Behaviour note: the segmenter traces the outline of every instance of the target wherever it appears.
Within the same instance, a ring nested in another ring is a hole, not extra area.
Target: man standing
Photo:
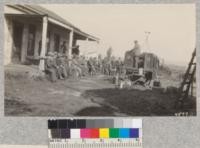
[[[138,68],[139,58],[139,57],[141,53],[141,51],[140,46],[137,40],[135,40],[134,43],[135,43],[134,47],[131,51],[133,58],[134,64],[133,64],[135,68]]]
[[[62,43],[60,51],[61,55],[62,53],[66,54],[68,51],[66,43],[66,41],[63,41],[63,45]]]
[[[80,50],[79,49],[79,45],[77,45],[73,47],[72,50],[72,55],[76,55],[79,56]]]

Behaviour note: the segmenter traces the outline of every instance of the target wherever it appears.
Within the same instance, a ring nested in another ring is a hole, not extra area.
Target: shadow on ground
[[[101,115],[106,116],[115,116],[113,109],[108,106],[102,106],[100,107],[88,107],[83,109],[75,114],[77,116],[103,116]]]
[[[32,112],[33,110],[28,104],[23,101],[19,100],[21,99],[16,97],[16,98],[9,99],[11,98],[8,99],[6,95],[5,97],[5,109],[4,113],[5,111],[5,116],[19,116],[24,114],[24,113],[28,114]],[[15,109],[18,108],[17,110]]]
[[[116,111],[120,113],[124,114],[128,116],[175,116],[173,115],[179,111],[175,109],[175,102],[177,99],[177,94],[171,93],[165,93],[161,90],[154,89],[152,90],[138,90],[130,89],[132,90],[125,89],[121,90],[113,88],[106,88],[104,89],[88,90],[83,94],[84,98],[90,98],[92,101],[97,102],[103,106],[102,108],[98,107],[99,108],[89,107],[78,112],[77,115],[86,116],[98,115],[101,116],[110,115],[114,115]],[[188,111],[192,109],[193,112],[195,112],[196,106],[195,99],[188,99],[188,100],[184,109],[186,111]],[[105,105],[111,107],[109,108],[103,107],[105,106]]]

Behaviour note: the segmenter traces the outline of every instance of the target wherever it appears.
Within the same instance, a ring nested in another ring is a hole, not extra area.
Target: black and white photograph
[[[49,4],[27,5],[13,4],[4,6],[4,111],[5,116],[20,116],[24,117],[35,116],[39,117],[48,116],[114,116],[118,117],[139,116],[196,116],[196,12],[195,4]]]

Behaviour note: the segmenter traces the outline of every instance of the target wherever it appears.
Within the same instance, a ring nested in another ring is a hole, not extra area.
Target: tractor
[[[142,85],[146,84],[150,85],[152,79],[153,81],[153,86],[158,87],[160,87],[161,84],[160,83],[157,79],[157,75],[159,68],[159,59],[155,54],[151,53],[143,52],[140,56],[136,57],[140,60],[135,60],[135,58],[131,51],[127,51],[125,54],[124,62],[124,66],[126,71],[126,75],[130,80],[132,82],[132,86],[134,84],[143,84]],[[142,83],[141,81],[142,79],[140,78],[143,78],[144,82]]]

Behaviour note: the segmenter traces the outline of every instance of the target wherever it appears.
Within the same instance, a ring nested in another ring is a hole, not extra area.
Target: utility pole
[[[149,37],[151,33],[150,31],[145,31],[145,40],[146,48],[147,52],[151,52],[149,44]]]

